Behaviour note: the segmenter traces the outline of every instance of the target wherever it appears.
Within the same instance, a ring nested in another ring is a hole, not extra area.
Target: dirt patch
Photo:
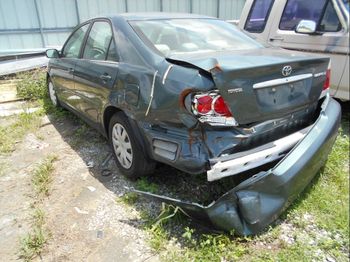
[[[105,140],[90,128],[86,128],[73,117],[57,121],[44,117],[41,128],[34,134],[27,134],[23,142],[17,145],[16,150],[12,155],[1,159],[7,165],[4,175],[0,177],[0,201],[1,205],[0,216],[0,253],[4,255],[6,261],[18,259],[19,239],[29,230],[31,210],[30,206],[32,191],[30,171],[35,165],[50,154],[55,154],[58,158],[54,165],[55,169],[49,197],[44,200],[43,206],[46,216],[46,225],[51,236],[49,242],[42,255],[42,261],[110,261],[157,261],[157,257],[146,243],[147,235],[142,228],[142,219],[137,211],[117,200],[117,197],[124,194],[126,186],[131,186],[129,181],[119,175],[116,167],[112,160],[106,167],[102,168],[101,163],[109,155],[110,150]],[[106,178],[105,174],[106,168],[110,170]]]

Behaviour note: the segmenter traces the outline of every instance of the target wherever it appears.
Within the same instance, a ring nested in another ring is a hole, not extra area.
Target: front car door
[[[75,68],[76,63],[80,55],[81,50],[85,35],[89,27],[89,23],[87,23],[82,25],[73,32],[68,39],[64,45],[60,54],[59,58],[52,59],[52,63],[50,60],[50,75],[56,90],[56,92],[60,100],[67,105],[75,110],[79,101],[77,99],[74,92],[74,84],[73,75]]]
[[[103,107],[107,102],[110,92],[113,87],[117,77],[118,69],[118,58],[112,27],[108,20],[103,20],[99,19],[94,21],[89,32],[81,58],[77,61],[74,73],[75,89],[76,94],[80,97],[80,110],[82,114],[90,124],[97,126],[101,121]]]

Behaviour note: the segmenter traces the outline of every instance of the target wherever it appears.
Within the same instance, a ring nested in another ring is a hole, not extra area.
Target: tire
[[[57,96],[55,88],[50,78],[49,77],[47,85],[48,93],[49,97],[51,102],[54,107],[60,107],[60,103]]]
[[[109,125],[109,142],[111,146],[116,163],[118,167],[122,174],[130,179],[135,179],[141,176],[149,174],[153,172],[155,167],[155,162],[149,159],[145,154],[141,146],[137,140],[129,122],[127,118],[123,112],[118,112],[112,116]]]

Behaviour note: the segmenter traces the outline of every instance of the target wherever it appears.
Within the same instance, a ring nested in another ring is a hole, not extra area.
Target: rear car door
[[[66,42],[63,47],[59,58],[55,59],[51,65],[51,78],[53,82],[56,89],[57,94],[60,100],[70,107],[76,110],[76,107],[79,102],[79,98],[75,96],[73,75],[76,63],[80,54],[85,35],[88,30],[90,24],[88,23],[82,25],[73,32]]]
[[[268,40],[271,44],[288,49],[313,53],[320,53],[331,57],[332,68],[331,81],[331,92],[335,94],[340,85],[347,59],[349,55],[349,38],[348,25],[336,0],[289,0],[285,3],[277,1],[275,3],[275,12],[282,15],[278,15],[271,16],[272,21],[271,28],[269,32]],[[295,28],[301,20],[313,20],[317,25],[316,34],[302,34],[295,32]],[[349,88],[347,83],[347,89]]]
[[[118,69],[118,58],[112,27],[108,20],[103,20],[99,19],[94,21],[87,37],[85,46],[81,58],[77,61],[76,66],[74,71],[75,91],[80,98],[80,102],[79,109],[84,117],[93,125],[98,126],[101,119],[102,110],[108,99],[108,97],[117,77]]]

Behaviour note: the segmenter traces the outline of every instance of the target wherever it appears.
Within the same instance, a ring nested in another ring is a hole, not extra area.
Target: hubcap
[[[121,124],[117,123],[113,126],[112,135],[112,141],[114,150],[117,158],[119,162],[125,169],[129,169],[131,167],[133,158],[133,154],[130,140],[128,135],[125,129]]]
[[[52,83],[53,82],[49,82],[49,95],[52,102],[56,107],[57,103],[57,98],[55,92],[54,87]]]

